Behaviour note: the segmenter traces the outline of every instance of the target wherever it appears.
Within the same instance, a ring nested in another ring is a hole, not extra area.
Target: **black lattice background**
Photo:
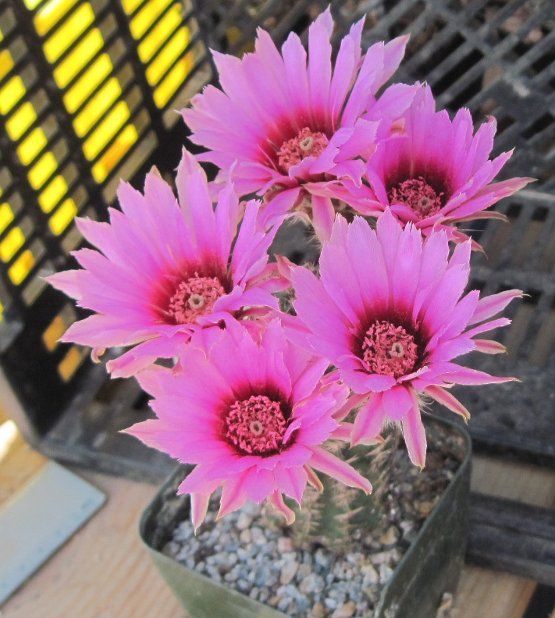
[[[86,349],[58,344],[58,338],[77,315],[72,303],[44,284],[41,275],[72,266],[71,252],[83,242],[72,221],[76,215],[105,219],[120,177],[134,180],[140,185],[145,172],[155,163],[165,173],[175,168],[185,133],[176,111],[213,76],[191,3],[171,0],[0,0],[0,359],[3,374],[25,410],[18,419],[32,441],[40,441],[44,448],[71,458],[90,459],[98,448],[110,454],[110,444],[101,437],[109,416],[99,417],[99,402],[104,402],[106,411],[121,405],[104,401],[102,392],[85,414],[81,412],[106,378],[91,367]],[[123,426],[121,414],[112,415],[109,427],[115,422]],[[77,393],[79,408],[72,401]]]
[[[163,170],[174,168],[185,132],[174,111],[214,76],[206,51],[208,46],[235,54],[249,49],[259,24],[268,29],[278,43],[293,29],[305,37],[308,24],[328,3],[324,0],[197,0],[194,6],[177,0],[0,0],[0,299],[4,316],[0,328],[0,358],[3,372],[25,408],[27,432],[46,452],[109,470],[154,478],[165,473],[167,461],[115,432],[145,414],[144,399],[134,383],[106,382],[102,368],[91,367],[82,349],[56,344],[57,338],[76,317],[70,302],[43,284],[38,276],[70,265],[69,252],[81,243],[71,220],[78,213],[104,219],[119,177],[132,178],[139,187],[144,173],[154,162]],[[499,122],[498,151],[516,146],[517,152],[503,173],[538,177],[534,188],[498,206],[512,221],[510,226],[496,222],[475,227],[474,234],[486,248],[489,258],[475,257],[475,283],[487,293],[518,286],[531,296],[515,310],[513,326],[498,335],[509,347],[509,356],[489,358],[480,366],[522,377],[523,385],[479,388],[468,394],[460,392],[475,413],[470,428],[480,444],[554,461],[555,335],[555,204],[550,193],[555,185],[555,3],[550,0],[346,0],[331,2],[340,37],[355,19],[367,14],[364,44],[411,32],[407,58],[396,78],[405,81],[428,80],[443,107],[469,106],[478,121],[493,113]],[[302,261],[305,237],[298,233],[283,240],[292,256]],[[78,83],[90,85],[85,98],[70,96]],[[88,70],[101,61],[105,70],[95,83]],[[104,143],[97,131],[104,126],[116,127]],[[61,34],[75,28],[73,37]]]

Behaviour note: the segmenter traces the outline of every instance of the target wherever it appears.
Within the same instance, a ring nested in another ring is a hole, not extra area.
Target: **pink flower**
[[[370,492],[371,484],[347,464],[330,453],[321,446],[340,425],[332,415],[344,405],[349,392],[346,387],[324,376],[329,362],[300,349],[287,341],[279,320],[272,320],[257,338],[238,322],[231,318],[223,330],[212,328],[196,333],[180,355],[180,371],[155,366],[140,373],[138,379],[142,387],[156,398],[150,403],[158,418],[140,423],[127,430],[146,444],[163,451],[182,462],[197,465],[179,486],[179,493],[191,493],[192,519],[196,529],[203,522],[211,493],[222,486],[219,516],[223,516],[239,508],[248,500],[260,503],[267,499],[292,523],[295,514],[284,504],[283,493],[300,504],[307,482],[321,486],[314,469],[328,474],[348,485]]]
[[[299,215],[307,208],[312,211],[312,224],[322,240],[328,237],[333,221],[334,210],[330,198],[319,193],[330,182],[346,180],[353,186],[360,186],[366,158],[373,152],[375,139],[386,135],[392,122],[406,110],[414,95],[415,87],[399,84],[389,87],[377,101],[375,94],[396,70],[403,56],[408,37],[400,37],[387,44],[377,42],[362,56],[361,37],[364,20],[357,22],[343,39],[332,70],[330,38],[333,30],[333,20],[329,8],[309,27],[308,56],[298,36],[292,32],[279,52],[267,32],[259,29],[254,53],[245,54],[242,59],[213,52],[222,90],[209,86],[192,100],[192,108],[183,110],[182,114],[192,133],[192,141],[211,150],[199,156],[201,160],[212,162],[222,169],[220,180],[232,176],[240,195],[257,192],[267,198],[265,221],[272,221],[295,208]]]
[[[491,319],[513,299],[521,296],[520,290],[511,290],[480,299],[478,290],[463,295],[469,277],[470,241],[457,245],[450,258],[446,232],[433,232],[424,240],[419,230],[409,223],[404,230],[388,209],[378,220],[376,232],[362,217],[356,217],[350,226],[341,215],[336,218],[330,242],[324,245],[320,260],[320,280],[306,268],[292,267],[292,279],[297,298],[294,304],[299,318],[308,330],[307,341],[317,353],[324,355],[338,368],[341,378],[354,392],[352,407],[362,406],[356,417],[351,438],[355,444],[376,438],[387,420],[400,422],[411,460],[420,467],[425,464],[426,442],[419,406],[420,395],[427,395],[467,419],[470,414],[448,390],[454,384],[472,385],[505,382],[513,379],[497,377],[455,364],[454,359],[473,350],[493,354],[505,351],[503,346],[494,341],[474,337],[510,323],[506,318]]]
[[[402,223],[411,222],[426,235],[434,229],[444,229],[452,241],[461,242],[469,237],[454,227],[454,223],[487,218],[506,219],[501,213],[485,210],[501,199],[513,194],[533,179],[527,178],[514,178],[498,182],[492,182],[511,156],[513,151],[505,152],[490,161],[496,129],[495,119],[491,118],[474,133],[472,119],[468,109],[460,109],[452,121],[446,111],[435,112],[435,102],[429,86],[419,89],[402,121],[403,129],[396,138],[381,141],[368,163],[366,178],[371,187],[370,193],[359,202],[351,202],[364,215],[378,215],[388,207]]]
[[[187,340],[196,329],[219,322],[232,314],[240,315],[251,307],[278,307],[272,292],[282,287],[285,282],[275,275],[275,265],[269,264],[267,251],[276,232],[262,233],[258,224],[259,206],[255,200],[248,203],[238,232],[243,211],[230,184],[221,192],[215,210],[209,197],[206,176],[192,155],[184,151],[177,173],[178,203],[171,189],[155,171],[146,176],[144,196],[125,182],[120,185],[118,195],[122,211],[110,209],[110,224],[81,219],[76,222],[85,239],[100,250],[82,249],[73,254],[83,269],[60,272],[47,278],[51,284],[77,300],[80,306],[92,310],[95,314],[73,324],[61,340],[90,346],[97,351],[116,346],[135,346],[117,359],[109,362],[108,367],[114,377],[129,377],[158,358],[174,356],[177,341]]]

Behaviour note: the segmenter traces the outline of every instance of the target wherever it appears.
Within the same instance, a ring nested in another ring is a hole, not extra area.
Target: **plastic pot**
[[[432,417],[426,423],[437,423],[460,435],[464,442],[464,457],[460,466],[382,591],[379,602],[374,612],[375,618],[434,617],[443,594],[455,591],[464,561],[467,536],[467,518],[469,497],[471,444],[469,435],[463,428],[445,420]],[[287,618],[284,614],[251,598],[188,568],[160,551],[171,535],[176,525],[190,514],[188,496],[175,497],[176,482],[185,475],[187,468],[180,466],[171,476],[143,513],[140,523],[140,535],[159,571],[172,589],[191,618]]]

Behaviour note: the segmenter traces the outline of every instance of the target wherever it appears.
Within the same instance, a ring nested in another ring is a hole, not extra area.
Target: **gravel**
[[[291,618],[350,618],[370,615],[391,575],[458,467],[459,459],[453,454],[461,451],[453,436],[431,443],[426,469],[422,472],[411,465],[404,451],[400,449],[396,456],[382,526],[372,534],[356,529],[352,535],[352,543],[343,554],[337,554],[323,546],[295,547],[286,527],[278,523],[272,511],[250,503],[216,523],[217,501],[212,501],[206,520],[195,538],[189,520],[179,522],[163,551],[188,567],[209,577],[214,581],[231,587],[256,600],[276,608]]]

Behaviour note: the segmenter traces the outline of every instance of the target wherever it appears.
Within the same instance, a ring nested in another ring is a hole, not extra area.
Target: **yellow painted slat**
[[[17,148],[17,153],[20,160],[26,166],[30,163],[47,144],[47,139],[42,128],[38,127],[33,130]]]
[[[58,175],[53,178],[39,195],[38,200],[41,208],[45,213],[49,213],[59,202],[66,193],[68,188],[67,183],[63,176]]]
[[[153,96],[155,103],[159,108],[163,108],[168,102],[174,94],[184,82],[191,70],[193,65],[193,60],[191,52],[184,57],[182,61],[178,62],[174,67],[155,89]]]
[[[0,79],[3,79],[10,72],[14,65],[13,59],[11,55],[8,50],[0,50]]]
[[[25,86],[21,78],[16,75],[9,80],[0,90],[0,115],[7,115],[15,105],[19,102],[26,92]]]
[[[148,63],[154,54],[161,46],[167,37],[168,34],[176,28],[182,19],[180,7],[176,3],[168,12],[156,25],[153,29],[138,46],[139,57],[144,64]]]
[[[91,59],[103,46],[103,39],[98,29],[92,29],[72,51],[54,70],[54,77],[56,82],[60,88],[65,88],[71,80]]]
[[[86,355],[85,350],[72,346],[68,351],[58,366],[58,373],[64,381],[68,381],[73,375],[82,363]]]
[[[49,221],[49,227],[56,236],[62,233],[72,221],[77,213],[77,207],[75,203],[72,199],[66,199],[60,206],[52,216]]]
[[[34,19],[34,25],[39,35],[43,36],[47,34],[60,20],[69,10],[75,4],[77,0],[49,0],[38,11]],[[39,0],[24,0],[29,9],[35,8],[28,5],[30,4],[38,4]]]
[[[86,3],[77,8],[67,20],[62,25],[62,26],[53,33],[44,44],[45,55],[50,63],[54,63],[86,29],[94,20],[94,13],[90,4]]]
[[[12,210],[8,203],[2,203],[0,206],[0,232],[3,232],[9,224],[14,219],[14,215]]]
[[[6,120],[6,129],[10,138],[16,142],[38,117],[31,103],[27,101],[13,114]]]
[[[20,228],[13,228],[8,234],[4,240],[0,244],[0,259],[4,262],[8,262],[18,250],[22,247],[25,242],[25,236]]]
[[[162,12],[173,0],[150,0],[137,14],[130,22],[130,27],[132,35],[135,39],[141,39],[144,34]]]
[[[161,77],[179,55],[183,53],[187,46],[189,40],[188,29],[182,26],[174,35],[154,61],[149,65],[146,71],[146,75],[149,82],[152,85],[156,84]]]
[[[120,101],[97,127],[93,133],[84,143],[83,148],[85,156],[90,160],[94,159],[98,154],[109,142],[117,133],[125,123],[131,114],[127,105],[124,101]]]
[[[20,285],[25,279],[35,264],[35,258],[30,250],[26,250],[21,254],[8,270],[9,279],[16,285]]]
[[[54,156],[51,152],[46,152],[30,170],[28,173],[28,177],[31,184],[34,189],[40,189],[46,181],[57,168],[58,164]]]
[[[117,139],[107,150],[99,161],[93,166],[92,171],[93,176],[98,183],[102,182],[115,167],[138,139],[138,133],[134,125],[128,124],[120,134]]]
[[[42,1],[43,0],[24,0],[25,7],[29,9],[29,10],[33,10],[39,6]]]
[[[83,102],[111,72],[113,68],[112,62],[107,54],[101,54],[68,91],[64,96],[64,103],[68,112],[73,113],[80,107]]]
[[[118,82],[115,78],[111,78],[106,83],[90,101],[78,115],[75,119],[74,126],[77,134],[81,137],[86,134],[108,108],[114,104],[121,94],[121,88]]]
[[[142,0],[122,0],[122,5],[124,9],[124,11],[128,14],[132,13],[141,3]]]
[[[47,350],[51,352],[55,350],[59,343],[59,339],[64,333],[68,326],[64,321],[61,315],[57,315],[42,334],[42,339]]]

